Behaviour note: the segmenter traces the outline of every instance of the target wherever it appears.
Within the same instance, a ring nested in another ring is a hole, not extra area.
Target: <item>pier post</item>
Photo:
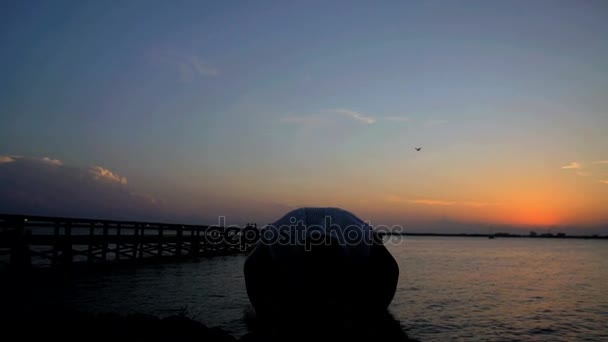
[[[121,249],[120,251],[121,245],[120,246],[121,232],[121,226],[119,222],[116,227],[116,234],[115,253],[115,260],[118,261],[120,260],[120,255]]]
[[[176,248],[176,256],[179,257],[181,256],[182,252],[182,248],[183,228],[185,227],[181,226],[177,226],[177,230],[176,235],[177,235]]]
[[[52,257],[52,258],[51,262],[54,267],[58,262],[58,254],[60,247],[60,242],[59,244],[60,239],[59,236],[60,226],[59,222],[54,222],[54,235]]]
[[[94,258],[93,254],[93,250],[94,244],[93,246],[94,235],[95,225],[94,223],[90,223],[89,234],[89,239],[87,255],[87,263],[93,263],[93,258]]]
[[[138,255],[140,238],[139,237],[141,231],[141,227],[139,224],[135,224],[134,227],[134,231],[132,255],[132,259],[137,259]]]
[[[158,236],[157,254],[160,258],[163,254],[163,227],[162,225],[157,229],[159,229]]]
[[[105,222],[103,228],[102,257],[104,263],[108,261],[107,258],[107,256],[109,248],[108,237],[108,224],[109,223]]]
[[[145,235],[147,225],[144,226],[143,224],[139,226],[140,230],[140,234],[138,238],[138,244],[139,248],[138,255],[140,259],[143,259],[144,257],[144,248],[146,247],[144,242],[146,233]]]
[[[25,228],[25,219],[17,219],[12,222],[14,229],[14,237],[10,252],[10,262],[11,266],[19,269],[28,268],[31,264],[31,255],[29,247],[29,232]]]
[[[62,264],[66,265],[70,265],[72,263],[73,259],[72,241],[71,237],[72,229],[72,224],[69,220],[65,225],[65,229],[64,234],[61,238],[61,254]]]
[[[199,236],[200,229],[198,229],[192,228],[190,237],[191,241],[190,246],[190,254],[192,257],[196,257],[199,255],[200,247],[200,240]]]

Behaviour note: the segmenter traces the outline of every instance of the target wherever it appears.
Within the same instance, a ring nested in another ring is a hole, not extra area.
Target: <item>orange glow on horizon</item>
[[[553,225],[561,223],[561,219],[556,211],[550,208],[534,207],[530,207],[522,206],[524,207],[514,208],[511,212],[510,218],[507,223],[514,224],[518,224],[536,226],[546,226]]]

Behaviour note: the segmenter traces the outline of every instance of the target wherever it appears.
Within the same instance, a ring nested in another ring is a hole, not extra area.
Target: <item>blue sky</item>
[[[608,218],[597,213],[608,201],[608,174],[594,162],[608,159],[608,113],[608,5],[601,1],[471,1],[385,2],[325,1],[290,4],[285,2],[121,1],[3,1],[0,10],[0,155],[56,159],[83,169],[97,164],[128,179],[133,190],[163,198],[177,206],[204,198],[224,198],[234,212],[247,212],[259,202],[273,206],[328,205],[352,207],[370,217],[392,217],[396,220],[451,217],[453,212],[413,205],[420,199],[457,203],[497,203],[514,185],[528,188],[537,183],[538,202],[552,197],[550,188],[573,200],[553,205],[551,212],[574,206],[587,208],[545,223],[587,222],[584,216],[596,223]],[[561,167],[575,161],[587,168],[587,176],[566,175]],[[454,218],[487,221],[502,220],[495,212]],[[395,195],[410,204],[384,211],[390,204],[380,202]],[[413,154],[413,146],[423,146],[423,154]]]

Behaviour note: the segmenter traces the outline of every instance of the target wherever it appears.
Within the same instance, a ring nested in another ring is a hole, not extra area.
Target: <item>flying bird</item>
[[[417,151],[420,151],[421,149],[421,147],[415,147],[416,152]]]

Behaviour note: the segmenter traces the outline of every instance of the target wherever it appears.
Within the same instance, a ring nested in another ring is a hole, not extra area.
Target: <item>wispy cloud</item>
[[[477,208],[500,205],[500,203],[487,202],[473,201],[453,201],[433,199],[406,199],[396,195],[390,195],[386,198],[388,202],[411,204],[421,205],[436,206],[463,206]]]
[[[95,179],[102,180],[106,180],[122,184],[127,184],[127,180],[126,178],[114,173],[107,169],[100,166],[92,166],[89,170],[89,172],[93,175]]]
[[[366,115],[362,113],[347,109],[328,109],[330,110],[325,110],[325,112],[334,113],[346,116],[366,124],[374,124],[376,121],[376,119],[372,117]]]
[[[599,177],[605,177],[605,172],[601,170],[604,167],[596,165],[608,165],[608,160],[597,160],[595,161],[589,162],[584,165],[578,162],[572,162],[568,164],[560,167],[562,169],[573,170],[577,176],[586,177],[593,175],[591,174],[598,175],[599,173]],[[608,184],[608,180],[597,180],[601,183]]]
[[[64,164],[59,160],[57,159],[52,159],[48,157],[43,157],[45,158],[41,158],[40,160],[45,163],[56,166],[60,166]]]
[[[414,199],[412,200],[408,200],[409,203],[436,206],[449,206],[457,204],[457,202],[440,200],[424,199]]]
[[[478,208],[483,207],[493,206],[497,206],[501,205],[500,203],[490,202],[480,202],[471,201],[467,202],[462,202],[459,204],[466,206]]]
[[[359,112],[347,109],[327,109],[308,115],[290,115],[279,119],[279,122],[287,124],[312,125],[326,124],[336,121],[331,118],[336,114],[347,117],[359,122],[367,124],[372,124],[376,122],[376,119],[372,117]]]
[[[0,164],[3,163],[10,163],[15,161],[15,159],[9,156],[0,156]]]
[[[64,169],[70,167],[64,167],[62,161],[60,160],[47,157],[43,157],[11,156],[0,156],[0,164],[7,163],[20,162],[17,164],[27,163],[31,165],[49,165],[52,167],[61,167]],[[88,168],[89,175],[95,180],[105,180],[122,184],[127,184],[127,180],[126,177],[121,176],[101,166],[92,166]]]
[[[572,162],[568,164],[561,166],[561,169],[569,170],[573,170],[574,171],[576,175],[584,177],[591,175],[592,174],[588,171],[586,169],[581,163],[577,162]]]
[[[582,165],[580,163],[576,162],[572,162],[568,164],[560,167],[562,168],[560,169],[574,169],[578,170],[582,168]]]
[[[165,67],[177,73],[181,81],[191,81],[200,78],[212,77],[217,76],[221,73],[220,69],[210,63],[198,55],[194,53],[185,52],[181,50],[173,48],[160,48],[154,50],[149,53],[149,57],[152,63]]]
[[[41,163],[54,166],[61,166],[64,164],[60,160],[47,157],[28,157],[17,155],[13,155],[11,156],[0,156],[0,164],[5,163],[10,163],[14,162],[18,160],[35,162],[37,163]]]
[[[185,73],[184,77],[190,77],[196,74],[203,77],[208,76],[216,76],[220,74],[219,69],[209,64],[203,60],[199,57],[193,54],[182,54],[177,61],[180,67],[180,72]]]
[[[337,115],[344,116],[361,123],[369,125],[380,122],[401,123],[411,123],[420,126],[432,126],[445,124],[449,121],[441,119],[433,119],[425,121],[421,121],[407,117],[394,115],[392,116],[383,116],[373,115],[345,108],[335,108],[333,109],[326,109],[320,110],[309,115],[291,115],[278,119],[282,123],[301,124],[303,125],[329,123],[336,122],[331,118]]]

